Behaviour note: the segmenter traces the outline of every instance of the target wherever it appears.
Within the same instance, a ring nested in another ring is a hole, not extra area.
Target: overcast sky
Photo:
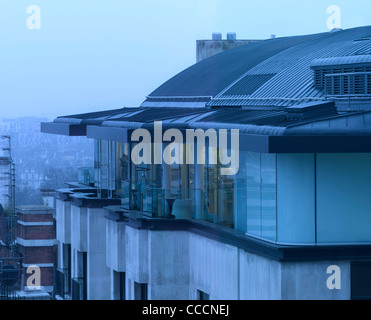
[[[221,32],[224,38],[227,32],[236,32],[239,39],[265,39],[276,33],[277,37],[323,32],[327,32],[328,6],[337,4],[341,10],[341,25],[343,29],[371,24],[371,0],[336,1],[312,0],[93,0],[0,0],[0,117],[33,116],[46,116],[52,118],[62,115],[139,105],[151,91],[178,72],[195,63],[196,55],[196,39],[210,39],[213,32]],[[31,15],[26,10],[31,5],[37,5],[40,9],[41,28],[29,30],[26,23]]]

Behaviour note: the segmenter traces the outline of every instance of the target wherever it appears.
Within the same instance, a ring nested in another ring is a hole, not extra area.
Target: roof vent
[[[334,102],[314,102],[310,103],[302,104],[294,106],[288,107],[284,109],[287,114],[287,120],[296,120],[316,117],[317,116],[326,116],[326,115],[330,116],[337,115],[337,111]]]
[[[346,96],[350,97],[359,96],[371,96],[371,88],[368,84],[371,80],[371,55],[354,55],[352,56],[348,56],[327,58],[317,59],[312,61],[311,67],[314,71],[314,87],[320,89],[324,90],[327,96]]]
[[[237,33],[227,33],[227,40],[236,40],[237,39],[236,34]]]
[[[213,33],[212,36],[212,40],[217,41],[223,40],[222,39],[222,34],[220,33]]]

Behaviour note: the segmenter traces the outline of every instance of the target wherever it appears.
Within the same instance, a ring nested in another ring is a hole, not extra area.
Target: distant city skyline
[[[371,24],[371,3],[365,0],[345,1],[302,0],[263,1],[237,0],[159,0],[155,1],[143,0],[132,1],[102,0],[89,1],[77,0],[32,1],[20,0],[0,0],[2,15],[0,22],[0,118],[12,118],[22,116],[42,116],[52,118],[57,116],[138,105],[158,86],[196,61],[196,39],[211,39],[212,32],[221,32],[224,38],[228,32],[237,32],[237,39],[268,39],[273,34],[279,37],[322,32],[328,32],[327,23],[329,16],[326,9],[331,5],[337,5],[341,10],[341,25],[344,29]],[[41,29],[33,30],[27,29],[27,20],[30,16],[26,9],[32,5],[39,6],[41,14]]]

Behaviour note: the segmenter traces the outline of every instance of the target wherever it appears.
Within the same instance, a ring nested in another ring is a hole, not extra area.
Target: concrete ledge
[[[49,268],[54,267],[54,264],[52,263],[35,263],[29,264],[23,263],[22,265],[27,268],[31,266],[36,266],[40,268]]]
[[[17,237],[17,240],[16,240],[19,245],[26,247],[41,247],[45,246],[47,247],[54,246],[58,244],[58,241],[55,239],[34,240],[27,240]]]
[[[24,226],[53,226],[53,222],[26,222],[19,220],[17,220],[17,223]]]
[[[43,122],[41,124],[41,132],[46,133],[62,135],[71,136],[86,136],[86,126],[84,125],[70,124],[67,123]]]
[[[121,219],[116,222],[122,222],[135,229],[146,229],[154,231],[189,231],[195,234],[227,244],[235,246],[248,252],[281,262],[288,261],[300,261],[345,260],[371,260],[371,244],[353,244],[309,245],[299,245],[295,244],[289,245],[282,245],[250,237],[239,231],[208,222],[199,220],[165,219],[151,219],[141,215],[138,211],[133,214],[122,213],[126,220]],[[105,218],[115,221],[111,214]]]
[[[55,209],[47,206],[37,205],[25,205],[23,206],[16,206],[16,212],[20,214],[53,214],[53,213]]]

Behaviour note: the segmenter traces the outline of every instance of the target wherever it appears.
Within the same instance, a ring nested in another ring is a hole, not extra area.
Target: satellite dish
[[[4,209],[1,203],[0,206],[0,217],[2,217],[4,213]]]

